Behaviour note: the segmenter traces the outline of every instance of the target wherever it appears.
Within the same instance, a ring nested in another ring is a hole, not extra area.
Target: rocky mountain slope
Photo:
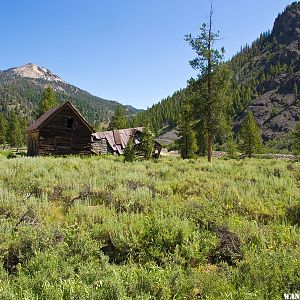
[[[262,130],[262,135],[265,142],[271,144],[282,147],[290,145],[290,134],[299,118],[297,101],[300,97],[300,1],[291,3],[276,19],[272,31],[268,31],[261,34],[259,38],[250,45],[246,45],[228,63],[234,74],[233,103],[233,109],[235,113],[234,120],[234,131],[237,133],[248,109],[252,110],[256,119]],[[165,129],[168,125],[170,130],[176,127],[176,123],[180,112],[180,104],[186,97],[186,89],[182,89],[173,95],[163,100],[141,114],[138,114],[138,119],[149,117],[156,126]]]
[[[249,107],[253,112],[256,119],[262,128],[264,141],[280,138],[294,129],[296,123],[299,119],[298,110],[298,101],[300,89],[300,2],[295,2],[287,7],[285,11],[276,18],[272,31],[261,36],[251,47],[247,47],[239,54],[232,59],[231,63],[235,70],[239,84],[248,87],[252,85],[252,95],[243,111],[238,113],[235,124],[236,131],[245,115],[245,110]]]
[[[46,68],[40,67],[37,65],[30,63],[27,64],[16,68],[12,68],[2,72],[5,74],[9,76],[9,74],[13,75],[14,74],[17,76],[35,79],[43,79],[47,81],[53,82],[57,82],[66,83],[66,82]]]
[[[69,99],[82,113],[91,123],[99,122],[101,121],[106,122],[113,113],[115,107],[119,104],[118,102],[104,99],[94,96],[83,90],[66,82],[58,76],[47,69],[31,63],[29,63],[20,67],[8,69],[0,72],[0,112],[6,113],[13,110],[23,117],[30,119],[35,119],[34,113],[38,106],[44,88],[49,85],[53,87],[57,94],[57,98],[61,102]],[[139,110],[130,106],[125,106],[126,114],[136,114]]]

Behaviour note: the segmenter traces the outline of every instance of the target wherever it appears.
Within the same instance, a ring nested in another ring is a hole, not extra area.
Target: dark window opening
[[[67,128],[73,128],[74,120],[74,118],[72,117],[68,117],[67,122]]]

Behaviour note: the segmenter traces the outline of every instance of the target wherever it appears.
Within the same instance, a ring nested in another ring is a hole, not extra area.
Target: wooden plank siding
[[[57,155],[58,154],[85,154],[91,150],[91,132],[87,129],[85,125],[77,115],[73,112],[65,108],[65,109],[58,111],[55,116],[40,129],[40,138],[39,153],[40,155],[49,154]],[[71,128],[67,128],[69,118],[73,118],[73,124]]]
[[[38,129],[33,132],[28,132],[28,155],[34,156],[39,155],[43,156],[48,155],[58,155],[77,154],[82,155],[91,153],[91,134],[93,131],[90,126],[87,126],[87,123],[69,102],[67,102],[59,108],[40,125]],[[34,151],[32,141],[37,138],[37,151]]]
[[[30,156],[34,156],[38,155],[39,145],[39,132],[37,131],[32,131],[34,132],[30,132],[30,134],[28,134],[27,144],[28,154]]]
[[[101,140],[93,141],[92,144],[92,149],[94,153],[99,154],[104,154],[113,153],[113,151],[109,145],[106,139],[99,139]]]

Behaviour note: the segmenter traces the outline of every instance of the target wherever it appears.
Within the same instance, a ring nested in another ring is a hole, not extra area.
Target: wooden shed
[[[28,156],[47,155],[81,154],[91,154],[91,135],[95,131],[71,103],[68,101],[59,106],[51,109],[45,113],[27,128],[28,138]]]

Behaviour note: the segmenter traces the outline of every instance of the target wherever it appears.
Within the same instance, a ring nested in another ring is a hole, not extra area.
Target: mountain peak
[[[43,79],[48,81],[59,82],[64,82],[61,78],[46,68],[38,66],[38,65],[32,63],[28,63],[24,65],[21,66],[7,70],[17,75],[24,77],[36,79]]]
[[[283,13],[279,14],[275,21],[272,33],[273,36],[276,37],[277,41],[288,46],[291,42],[300,40],[300,2],[296,1],[291,4],[285,9]]]

